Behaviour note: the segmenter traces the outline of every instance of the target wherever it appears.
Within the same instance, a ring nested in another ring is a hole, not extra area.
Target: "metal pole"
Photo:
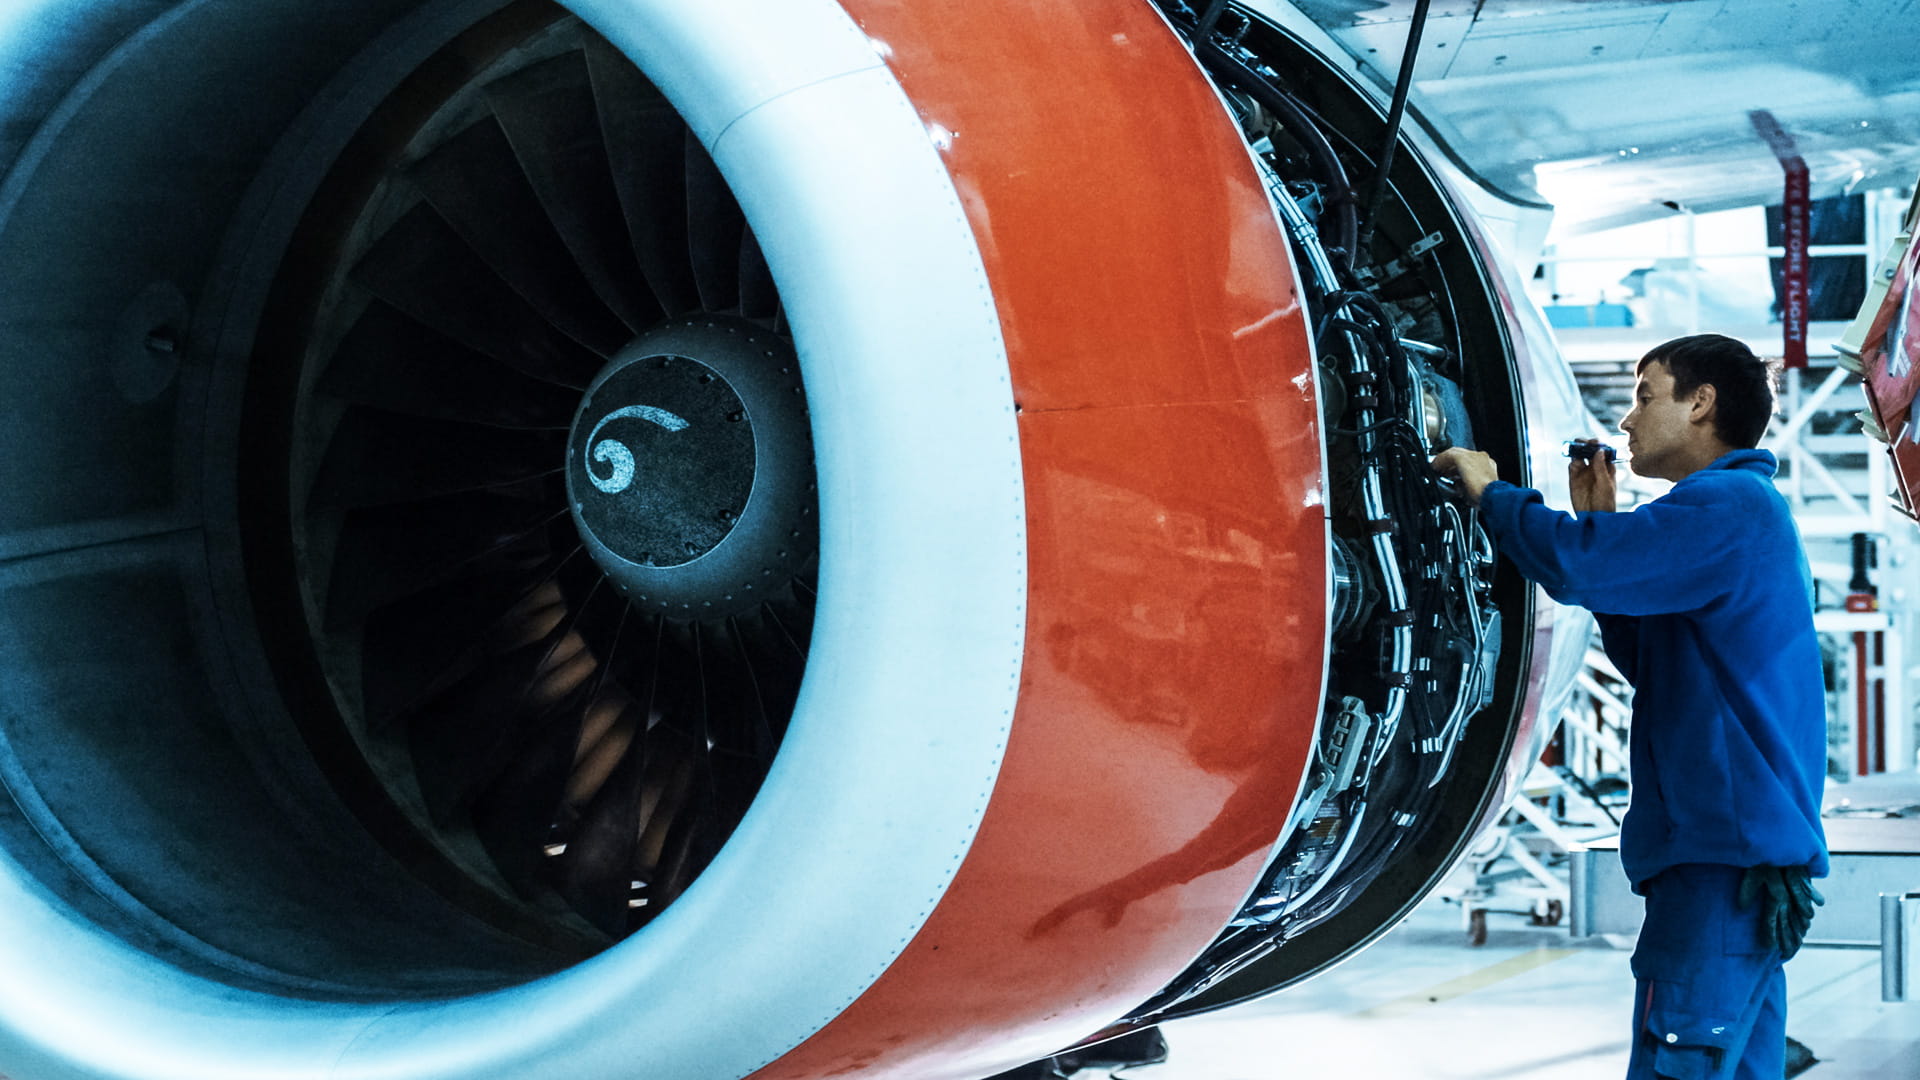
[[[1920,893],[1892,894],[1882,893],[1880,897],[1881,931],[1880,935],[1882,998],[1884,1002],[1908,1002],[1911,988],[1910,950],[1913,942],[1909,932],[1913,914],[1920,913]]]
[[[1594,854],[1590,849],[1578,848],[1569,854],[1569,894],[1570,936],[1578,940],[1594,936],[1592,914],[1592,883]]]

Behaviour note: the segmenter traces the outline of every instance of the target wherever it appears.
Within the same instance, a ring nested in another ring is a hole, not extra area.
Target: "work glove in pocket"
[[[1784,960],[1789,959],[1798,951],[1812,922],[1816,905],[1824,905],[1824,897],[1812,886],[1807,868],[1803,866],[1787,867],[1760,866],[1745,870],[1740,884],[1738,903],[1742,910],[1760,904],[1758,924],[1761,943],[1768,948],[1778,950]]]

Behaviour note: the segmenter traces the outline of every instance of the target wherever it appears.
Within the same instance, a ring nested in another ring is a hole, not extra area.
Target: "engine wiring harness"
[[[1500,614],[1493,600],[1494,550],[1473,506],[1429,467],[1430,456],[1452,446],[1474,447],[1457,333],[1416,272],[1441,233],[1396,243],[1371,215],[1388,183],[1375,175],[1364,206],[1334,145],[1337,134],[1289,91],[1285,78],[1243,43],[1252,19],[1215,0],[1198,10],[1179,0],[1163,0],[1160,6],[1221,90],[1242,128],[1303,273],[1317,356],[1329,484],[1332,647],[1324,702],[1306,782],[1269,863],[1237,918],[1189,970],[1134,1015],[1164,1014],[1343,909],[1420,833],[1472,717],[1492,702],[1501,640]],[[1397,122],[1388,124],[1387,146],[1398,140]]]

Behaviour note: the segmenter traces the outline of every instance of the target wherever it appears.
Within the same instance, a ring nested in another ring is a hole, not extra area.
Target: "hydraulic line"
[[[1376,426],[1373,407],[1356,404],[1358,449],[1364,466],[1361,495],[1389,618],[1393,619],[1385,705],[1382,710],[1371,763],[1376,766],[1389,749],[1405,709],[1408,688],[1412,680],[1413,630],[1408,594],[1393,541],[1393,519],[1385,498],[1378,440],[1384,425]],[[1386,326],[1385,311],[1372,296],[1359,292],[1329,293],[1328,303],[1340,305],[1322,327],[1346,323],[1357,328],[1361,323],[1346,313],[1359,308]],[[1352,372],[1356,382],[1384,383],[1386,372],[1374,372],[1367,363],[1373,348],[1357,330],[1344,330],[1352,347]]]
[[[1377,158],[1378,165],[1370,182],[1368,196],[1365,202],[1364,227],[1358,238],[1359,246],[1370,242],[1397,148],[1399,133],[1403,122],[1419,47],[1431,0],[1417,0],[1413,13],[1390,107],[1383,147]]]
[[[1467,670],[1467,680],[1454,700],[1447,720],[1439,734],[1425,741],[1420,749],[1430,753],[1438,751],[1442,757],[1427,786],[1436,786],[1448,769],[1470,710],[1469,703],[1478,703],[1482,682],[1491,675],[1476,663]],[[1455,555],[1468,570],[1466,576],[1470,581],[1478,565],[1477,544],[1457,506],[1449,501],[1440,503],[1440,509],[1450,528],[1450,535],[1460,549]],[[1478,604],[1469,596],[1466,608],[1470,626],[1470,640],[1477,660],[1488,634]]]
[[[1384,495],[1373,408],[1356,405],[1359,448],[1365,471],[1361,488],[1365,515],[1374,530],[1371,544],[1390,616],[1393,620],[1386,702],[1377,720],[1373,750],[1367,767],[1370,773],[1387,753],[1405,710],[1408,685],[1411,681],[1413,654],[1413,628],[1406,590],[1391,532],[1392,519]],[[1390,332],[1391,325],[1378,301],[1365,293],[1339,291],[1337,275],[1324,249],[1316,242],[1317,234],[1276,173],[1261,160],[1273,203],[1290,231],[1300,240],[1311,271],[1335,310],[1322,324],[1321,335],[1333,328],[1347,335],[1355,377],[1374,374],[1368,366],[1368,356],[1379,344],[1367,342],[1357,315],[1364,311]],[[1357,820],[1351,824],[1342,847],[1342,856],[1359,830]],[[1318,893],[1333,875],[1323,872],[1306,898]]]

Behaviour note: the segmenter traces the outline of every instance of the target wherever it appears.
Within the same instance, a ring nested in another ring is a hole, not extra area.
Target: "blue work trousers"
[[[1632,960],[1637,992],[1628,1080],[1707,1080],[1781,1080],[1784,1073],[1786,993],[1781,954],[1762,943],[1759,921],[1761,904],[1742,911],[1736,904],[1742,868],[1691,863],[1667,869],[1646,883],[1646,916]]]

